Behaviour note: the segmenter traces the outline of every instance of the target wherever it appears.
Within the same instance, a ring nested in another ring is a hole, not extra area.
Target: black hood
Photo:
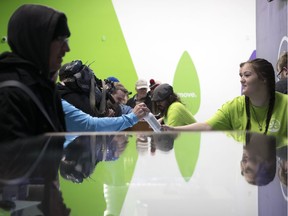
[[[40,5],[26,4],[28,5],[23,5],[18,8],[11,17],[8,24],[8,43],[12,51],[13,52],[22,58],[34,64],[37,69],[39,69],[41,75],[49,79],[49,61],[50,45],[53,38],[56,27],[59,21],[64,19],[67,23],[67,20],[65,14],[49,7]],[[67,37],[71,36],[69,30]]]
[[[0,70],[2,70],[10,67],[16,64],[19,65],[29,65],[36,68],[37,69],[35,65],[30,61],[24,59],[20,57],[14,53],[8,52],[4,52],[0,54]]]
[[[35,82],[42,80],[51,81],[48,79],[44,79],[40,76],[38,68],[32,62],[22,58],[12,52],[5,52],[1,54],[0,55],[0,82],[7,80],[19,80],[29,86],[30,85],[35,84]]]

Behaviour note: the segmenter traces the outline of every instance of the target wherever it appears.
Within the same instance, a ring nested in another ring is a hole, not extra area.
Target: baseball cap
[[[150,85],[149,86],[150,90],[154,90],[160,83],[156,82],[155,81],[154,79],[150,79]]]
[[[144,88],[148,89],[149,88],[148,85],[147,81],[142,79],[139,79],[136,83],[135,85],[136,89],[140,89]]]
[[[161,84],[155,88],[154,93],[153,91],[152,101],[160,101],[164,100],[168,97],[174,93],[173,88],[172,86],[166,83],[162,84]]]
[[[117,78],[113,76],[111,76],[106,79],[112,82],[119,82],[121,81]]]

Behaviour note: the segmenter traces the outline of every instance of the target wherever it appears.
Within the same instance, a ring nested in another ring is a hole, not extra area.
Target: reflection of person
[[[191,113],[185,106],[181,101],[179,97],[175,92],[174,94],[173,87],[167,83],[163,83],[156,87],[153,93],[152,98],[152,102],[156,102],[157,106],[161,113],[163,123],[166,125],[171,126],[176,126],[187,125],[197,122]],[[161,119],[158,120],[161,121]]]
[[[278,149],[277,150],[277,154],[278,170],[277,172],[280,182],[286,186],[287,188],[288,172],[288,165],[287,154],[288,150],[287,145],[285,145]]]
[[[175,127],[163,126],[164,130],[191,130],[195,131],[222,130],[247,130],[272,135],[287,137],[287,108],[288,96],[277,92],[275,92],[275,79],[274,70],[272,64],[266,60],[257,58],[253,60],[245,62],[240,65],[240,72],[239,72],[243,95],[237,97],[223,105],[210,119],[203,123],[196,123],[185,126]]]
[[[158,150],[165,152],[167,152],[173,149],[174,143],[174,141],[177,137],[177,135],[173,134],[165,134],[157,133],[159,134],[155,134],[151,135],[151,146],[155,146],[155,149]]]
[[[126,146],[128,143],[129,136],[127,135],[122,134],[119,134],[115,135],[112,141],[113,145],[115,145],[116,152],[115,150],[114,153],[114,158],[119,158],[122,153],[123,153],[126,148]]]
[[[149,152],[149,149],[152,156],[153,155],[156,153],[156,150],[159,150],[163,152],[168,152],[173,149],[174,141],[178,135],[176,134],[168,134],[156,133],[151,135],[139,134],[137,135],[136,144],[138,154],[142,154],[143,155]]]
[[[65,149],[60,165],[60,173],[62,177],[73,182],[77,183],[81,183],[84,179],[89,177],[94,171],[97,164],[102,161],[112,161],[117,160],[122,153],[125,149],[128,141],[128,136],[121,134],[116,135],[84,136],[80,136],[73,140]]]
[[[11,142],[1,142],[0,147],[0,215],[22,215],[24,209],[25,215],[35,215],[35,212],[39,212],[38,215],[52,216],[59,215],[65,216],[69,214],[71,210],[64,204],[62,195],[59,189],[59,181],[58,170],[60,161],[62,156],[63,146],[63,138],[58,137],[38,136],[32,136],[34,137],[21,139]],[[29,205],[29,201],[38,202],[39,204],[34,207]],[[17,202],[17,200],[26,201],[27,205]],[[6,209],[7,213],[3,213],[2,209]]]
[[[288,65],[287,52],[284,52],[279,58],[276,65],[278,73],[277,72],[277,77],[279,80],[276,84],[276,91],[286,94],[287,94],[287,90],[288,86],[287,87],[288,71]]]
[[[147,153],[148,153],[149,147],[150,142],[149,141],[148,136],[143,134],[137,134],[136,139],[136,147],[138,154],[142,154],[143,155]],[[154,152],[153,150],[152,154]]]
[[[1,140],[42,134],[46,132],[65,131],[64,114],[61,106],[61,102],[57,94],[55,86],[55,79],[65,53],[70,51],[67,39],[70,35],[65,14],[49,7],[38,5],[26,4],[21,6],[14,12],[9,21],[8,26],[8,43],[12,51],[0,54],[0,82],[7,81],[13,81],[15,86],[11,87],[0,88],[0,134]],[[39,106],[36,105],[35,101],[39,102]],[[35,100],[31,99],[35,97]]]
[[[276,171],[276,139],[272,136],[268,136],[256,133],[246,133],[246,143],[243,148],[243,152],[242,159],[240,165],[241,169],[241,173],[244,177],[247,182],[251,184],[261,186],[266,185],[274,179]]]

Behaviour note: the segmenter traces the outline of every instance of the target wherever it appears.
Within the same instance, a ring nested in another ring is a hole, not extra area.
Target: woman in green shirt
[[[152,95],[152,101],[156,104],[158,109],[160,110],[162,119],[157,120],[160,122],[170,126],[179,126],[191,124],[196,122],[196,121],[193,115],[181,101],[179,97],[174,91],[172,86],[166,83],[164,83],[156,87]]]
[[[272,135],[281,136],[287,136],[287,108],[288,96],[277,92],[275,92],[275,76],[273,67],[271,63],[264,59],[257,58],[240,64],[240,69],[239,74],[242,87],[242,96],[239,96],[230,101],[226,102],[212,117],[205,122],[201,123],[196,123],[177,127],[163,126],[164,130],[189,131],[229,130],[245,130]]]

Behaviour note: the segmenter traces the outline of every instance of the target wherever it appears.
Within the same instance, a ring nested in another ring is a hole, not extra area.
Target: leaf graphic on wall
[[[200,85],[196,69],[192,60],[190,56],[187,51],[184,51],[177,66],[176,71],[174,76],[173,85],[174,91],[180,96],[181,100],[194,116],[198,112],[200,105],[201,98],[200,91]],[[176,141],[174,147],[175,155],[179,169],[185,181],[189,181],[193,174],[198,159],[200,146],[201,133],[195,133],[191,134],[182,134]]]
[[[174,147],[175,157],[181,174],[185,181],[188,182],[191,178],[193,174],[196,167],[199,155],[201,134],[202,133],[199,132],[195,133],[183,133],[178,137],[177,138],[174,143]]]
[[[174,90],[180,97],[182,101],[191,112],[194,116],[198,111],[200,106],[201,99],[200,90],[200,85],[196,69],[190,56],[187,51],[184,51],[177,66],[176,71],[174,76],[173,85]]]

